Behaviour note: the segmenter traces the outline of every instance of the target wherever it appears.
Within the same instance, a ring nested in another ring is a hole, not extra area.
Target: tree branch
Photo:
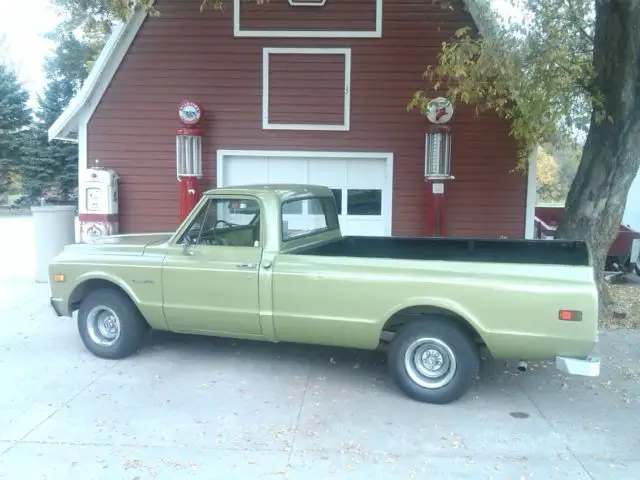
[[[594,41],[593,36],[588,34],[581,20],[576,13],[575,8],[571,0],[565,0],[565,2],[570,11],[573,20],[575,24],[579,31],[582,35],[589,43],[593,45]]]

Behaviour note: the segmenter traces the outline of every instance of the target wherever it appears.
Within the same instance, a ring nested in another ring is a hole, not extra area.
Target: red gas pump
[[[184,126],[177,130],[176,143],[176,162],[177,178],[180,184],[180,222],[185,219],[199,200],[201,193],[199,180],[202,175],[202,158],[201,131],[197,126],[202,114],[200,107],[196,103],[186,101],[181,103],[179,107],[179,117]]]
[[[453,180],[454,176],[450,174],[451,168],[451,129],[445,125],[453,116],[453,106],[449,100],[439,96],[428,103],[424,113],[432,124],[425,135],[425,151],[424,178],[427,185],[426,200],[426,236],[445,236],[446,230],[444,192],[444,182]]]

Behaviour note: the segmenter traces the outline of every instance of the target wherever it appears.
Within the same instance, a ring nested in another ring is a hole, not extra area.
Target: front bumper
[[[565,373],[572,375],[595,377],[599,376],[600,372],[600,367],[601,361],[599,356],[589,356],[585,358],[578,358],[558,356],[556,358],[556,368]]]
[[[51,307],[55,313],[58,317],[64,316],[62,312],[61,305],[61,301],[52,297],[50,299],[50,303]]]

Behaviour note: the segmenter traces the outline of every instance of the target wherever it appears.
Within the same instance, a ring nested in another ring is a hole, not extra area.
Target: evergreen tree
[[[27,91],[21,86],[14,72],[5,65],[0,64],[0,194],[8,191],[11,185],[15,183],[17,171],[24,151],[25,128],[29,126],[31,121],[30,111],[27,106],[29,96]]]

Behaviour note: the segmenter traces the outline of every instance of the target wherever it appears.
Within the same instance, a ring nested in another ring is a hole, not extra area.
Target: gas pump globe
[[[451,156],[452,134],[451,130],[446,124],[451,120],[453,113],[453,106],[449,100],[441,96],[430,101],[427,105],[424,112],[431,124],[425,136],[424,180],[430,187],[427,193],[426,206],[427,218],[426,227],[427,235],[434,236],[445,236],[444,192],[444,182],[455,179],[451,172]]]
[[[184,126],[177,130],[176,141],[176,167],[177,177],[180,184],[180,221],[184,220],[198,201],[201,196],[199,180],[202,175],[202,159],[201,130],[196,127],[202,115],[200,107],[192,102],[182,102],[179,107],[179,117]]]

